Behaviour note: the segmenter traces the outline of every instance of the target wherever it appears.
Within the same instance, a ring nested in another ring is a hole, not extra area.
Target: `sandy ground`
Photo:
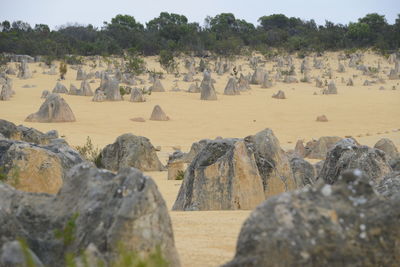
[[[28,123],[23,121],[29,114],[37,111],[43,101],[40,97],[42,90],[52,90],[59,76],[43,75],[43,68],[37,63],[29,64],[31,70],[37,70],[32,79],[22,80],[12,76],[16,95],[9,101],[0,101],[0,118],[46,131],[56,129],[72,145],[82,145],[88,136],[101,148],[115,140],[119,135],[130,132],[134,134],[148,137],[155,146],[161,146],[160,158],[165,162],[173,146],[180,146],[183,151],[188,151],[192,143],[204,138],[227,137],[243,137],[256,133],[265,128],[271,128],[285,149],[292,148],[298,139],[308,140],[322,136],[353,136],[362,144],[373,146],[380,138],[388,137],[400,147],[400,101],[400,91],[399,80],[368,86],[362,85],[366,79],[372,80],[355,70],[347,67],[345,73],[333,72],[339,95],[322,95],[314,83],[299,83],[293,84],[275,83],[271,89],[263,89],[259,86],[252,85],[252,90],[243,93],[239,96],[226,96],[222,94],[230,74],[220,76],[213,74],[218,97],[218,101],[201,101],[199,94],[192,94],[185,92],[171,92],[175,79],[179,79],[178,87],[183,90],[188,90],[190,83],[182,82],[182,77],[176,78],[171,74],[161,81],[167,92],[155,93],[147,97],[148,101],[144,103],[129,103],[129,96],[125,96],[125,101],[96,103],[91,101],[92,97],[62,95],[75,113],[77,121],[72,123]],[[214,211],[212,212],[170,212],[174,228],[176,244],[183,266],[216,266],[227,261],[233,256],[238,233],[243,222],[251,211]],[[179,191],[180,181],[167,181],[167,172],[147,173],[154,178],[170,209]],[[167,122],[148,121],[155,104],[160,105],[172,120]],[[372,54],[365,55],[364,64],[375,67],[380,60],[383,72],[388,72],[389,68],[387,61]],[[81,82],[76,80],[76,71],[69,68],[66,78],[62,83],[69,89],[71,82],[79,88]],[[329,63],[333,70],[337,69],[337,54],[331,53],[325,63]],[[357,75],[354,79],[355,87],[349,87],[341,82],[341,77],[348,78]],[[285,92],[287,99],[281,100],[270,98],[279,89]],[[146,60],[150,69],[161,69],[153,57]],[[323,123],[315,121],[316,117],[323,114],[328,117],[329,122]],[[242,58],[236,64],[242,64],[245,75],[251,70]],[[135,117],[142,117],[147,120],[143,123],[129,121]],[[299,81],[301,77],[299,69],[300,61],[296,58],[296,63]],[[99,86],[99,79],[91,85],[93,91]],[[320,70],[313,70],[311,74],[315,76],[320,75]],[[34,88],[21,88],[25,84],[37,86]],[[265,69],[272,70],[272,63],[268,62]],[[379,86],[384,86],[387,90],[379,90]],[[381,72],[380,76],[387,79],[386,75]],[[201,79],[203,75],[199,74],[195,78]],[[392,90],[392,86],[396,86],[397,90]]]

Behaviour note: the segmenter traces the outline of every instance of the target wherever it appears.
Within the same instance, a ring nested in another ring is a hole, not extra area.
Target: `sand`
[[[167,92],[151,94],[144,103],[132,103],[128,101],[130,96],[126,94],[124,102],[108,102],[96,103],[91,101],[92,97],[62,95],[73,111],[77,121],[72,123],[28,123],[23,120],[30,114],[37,111],[43,101],[40,97],[43,90],[52,90],[59,76],[42,74],[43,68],[37,63],[31,63],[30,68],[36,71],[32,79],[21,80],[12,75],[16,95],[9,101],[0,101],[0,118],[45,131],[56,129],[72,145],[82,145],[88,136],[101,148],[115,140],[119,136],[125,133],[131,133],[148,137],[154,146],[161,146],[160,159],[165,163],[174,146],[180,146],[183,151],[188,151],[192,143],[204,138],[227,137],[243,137],[254,134],[266,128],[272,128],[284,149],[292,149],[298,139],[308,140],[322,136],[353,136],[362,144],[373,146],[380,138],[388,137],[400,148],[400,91],[399,80],[391,81],[387,80],[385,84],[362,85],[366,79],[371,79],[346,66],[346,73],[333,72],[339,95],[322,95],[314,83],[299,83],[293,84],[275,83],[272,88],[266,89],[253,85],[251,90],[238,96],[226,96],[222,94],[230,74],[220,76],[213,74],[218,95],[218,101],[200,101],[200,95],[183,92],[169,92],[173,87],[175,79],[179,79],[178,87],[183,90],[188,90],[190,83],[182,82],[182,77],[176,78],[171,74],[161,81]],[[176,212],[171,212],[176,244],[183,266],[218,266],[233,257],[237,238],[241,226],[251,211]],[[170,209],[179,191],[180,181],[167,181],[167,172],[147,173],[155,179]],[[376,66],[379,59],[383,70],[387,72],[389,68],[387,61],[369,52],[365,57],[364,65]],[[152,121],[148,120],[155,105],[160,105],[171,121]],[[79,88],[81,82],[76,80],[76,71],[69,68],[65,79],[62,83],[68,87],[72,83]],[[329,53],[328,62],[333,70],[337,69],[337,53]],[[155,57],[145,59],[149,68],[161,70]],[[348,78],[353,75],[359,75],[353,79],[355,86],[349,87],[341,82],[341,77]],[[281,100],[270,97],[279,90],[284,90],[287,99]],[[329,122],[316,122],[316,117],[323,114],[327,116]],[[250,69],[242,58],[237,62],[243,65],[244,73],[249,73]],[[134,122],[129,119],[142,116],[147,122]],[[296,63],[299,81],[302,76],[299,72],[300,60],[296,59]],[[99,80],[90,84],[93,91],[99,86]],[[265,69],[272,70],[272,62],[267,62]],[[34,88],[21,88],[27,84],[37,86]],[[317,76],[320,70],[313,70],[311,75]],[[379,90],[379,86],[384,86],[386,90]],[[199,74],[194,77],[200,79],[203,75]],[[397,90],[390,90],[396,85]],[[386,79],[387,75],[379,74]]]

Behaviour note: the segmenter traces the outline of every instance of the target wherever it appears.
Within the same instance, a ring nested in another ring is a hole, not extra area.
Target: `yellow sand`
[[[72,145],[81,145],[89,135],[95,144],[101,147],[113,142],[119,135],[130,132],[134,134],[148,137],[155,146],[161,146],[160,158],[166,163],[168,154],[172,152],[172,146],[180,146],[183,151],[188,151],[192,143],[204,138],[227,137],[243,137],[256,133],[265,128],[271,128],[285,149],[292,148],[298,139],[308,140],[322,136],[353,136],[362,144],[373,146],[380,138],[387,137],[400,147],[400,101],[400,91],[399,80],[389,82],[386,75],[379,75],[387,80],[385,84],[362,85],[366,79],[371,79],[346,66],[346,73],[337,73],[337,53],[330,53],[328,61],[333,71],[339,95],[321,95],[314,82],[293,84],[275,83],[271,89],[262,89],[258,86],[252,85],[253,89],[238,96],[224,96],[223,91],[228,79],[229,74],[212,76],[216,81],[215,87],[218,93],[218,101],[200,101],[200,95],[183,92],[171,92],[175,78],[179,80],[178,87],[183,90],[188,90],[190,83],[182,82],[182,77],[176,78],[171,74],[161,81],[168,92],[152,94],[145,103],[129,103],[129,96],[125,96],[125,101],[96,103],[91,101],[92,97],[62,95],[75,113],[77,121],[73,123],[28,123],[23,121],[29,114],[37,111],[43,101],[40,97],[43,90],[52,90],[58,77],[42,74],[43,68],[36,63],[29,65],[31,69],[37,71],[32,79],[21,80],[12,75],[16,95],[9,101],[0,101],[0,118],[46,131],[56,129]],[[251,211],[214,211],[212,212],[170,212],[174,229],[176,243],[183,266],[216,266],[229,260],[234,254],[237,236],[243,222]],[[176,197],[181,181],[167,181],[167,172],[150,173],[156,181],[170,209]],[[158,103],[172,120],[167,122],[148,121],[153,108]],[[388,72],[389,68],[387,60],[368,53],[363,64],[376,67],[379,59],[384,72]],[[63,85],[75,84],[79,89],[80,81],[76,81],[76,71],[69,68]],[[353,79],[355,87],[348,87],[341,82],[341,77],[348,78],[354,74],[359,76]],[[146,59],[149,69],[160,69],[155,57]],[[285,92],[287,99],[281,100],[270,98],[279,89]],[[236,62],[242,65],[245,75],[251,71],[243,58]],[[316,117],[323,114],[328,117],[329,122],[323,123],[315,121]],[[146,119],[145,123],[129,121],[135,117],[142,117]],[[296,59],[296,63],[299,81],[301,77],[299,69],[300,61]],[[93,91],[99,86],[99,79],[91,86]],[[315,76],[320,75],[320,70],[313,70],[311,74]],[[269,61],[265,68],[270,71],[273,65]],[[21,88],[26,84],[37,86],[34,88]],[[380,91],[379,86],[384,86],[386,90]],[[201,79],[203,75],[199,74],[195,78]],[[397,90],[390,90],[396,85]],[[146,81],[148,76],[142,76]]]

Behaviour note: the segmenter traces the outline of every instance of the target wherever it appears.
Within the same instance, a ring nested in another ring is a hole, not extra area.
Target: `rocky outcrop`
[[[341,174],[347,170],[352,169],[359,169],[364,172],[370,181],[374,183],[379,183],[385,175],[389,174],[392,170],[384,154],[381,150],[359,145],[352,139],[343,139],[334,146],[328,153],[325,161],[317,179],[320,179],[329,184],[333,184],[338,181]]]
[[[32,74],[30,70],[29,69],[28,65],[26,61],[21,61],[21,63],[19,67],[19,71],[17,77],[23,79],[27,79],[32,78]]]
[[[157,121],[167,121],[171,119],[165,114],[165,113],[159,105],[155,105],[157,106],[154,106],[152,113],[150,117],[150,120]]]
[[[154,147],[146,137],[138,136],[128,133],[118,137],[114,143],[106,146],[101,153],[101,161],[103,166],[107,169],[117,171],[122,168],[129,167],[134,167],[143,171],[159,171],[164,170],[164,167],[159,160]]]
[[[130,100],[132,102],[145,102],[146,100],[144,95],[143,94],[141,89],[137,88],[133,88],[131,91],[131,95]]]
[[[62,94],[60,93],[67,94],[69,93],[67,88],[62,84],[59,82],[57,82],[55,87],[53,88],[52,93],[57,93]]]
[[[200,150],[191,162],[186,171],[184,180],[173,208],[175,210],[207,210],[230,209],[253,209],[261,200],[276,194],[296,188],[295,181],[287,158],[280,146],[278,141],[269,128],[257,134],[241,139],[224,139],[208,140],[203,142],[204,148],[199,143]],[[191,153],[187,155],[188,159]]]
[[[320,137],[318,140],[314,140],[307,142],[305,146],[305,150],[306,152],[305,157],[313,159],[325,159],[327,153],[330,149],[334,147],[334,145],[342,139],[341,137],[331,136],[323,136],[325,137]]]
[[[57,195],[23,193],[5,185],[0,185],[0,204],[2,208],[0,212],[1,234],[0,247],[19,238],[25,239],[29,248],[45,266],[65,266],[65,254],[69,253],[78,255],[83,251],[97,251],[108,264],[118,255],[121,245],[127,251],[136,252],[144,256],[160,247],[162,256],[174,267],[179,266],[179,258],[175,248],[173,232],[169,215],[164,201],[152,179],[133,168],[126,168],[121,170],[116,174],[95,168],[87,164],[81,164],[71,169],[64,181],[64,185]]]
[[[367,178],[363,177],[360,170],[343,173],[342,179],[335,185],[319,184],[311,190],[306,189],[290,193],[285,193],[269,199],[255,209],[243,225],[239,236],[234,259],[222,267],[234,267],[245,266],[250,267],[263,266],[267,267],[288,266],[396,266],[400,258],[400,248],[396,245],[400,237],[400,229],[398,225],[400,218],[400,198],[385,200],[376,195]]]
[[[217,100],[217,97],[215,89],[211,78],[211,74],[209,72],[205,71],[204,74],[204,76],[200,86],[200,90],[201,94],[200,99],[203,100]]]
[[[299,188],[303,187],[307,185],[313,185],[315,182],[315,170],[312,164],[311,164],[300,157],[292,157],[290,160],[290,164],[293,174],[296,185]]]
[[[229,78],[228,82],[224,90],[224,95],[239,95],[240,93],[238,89],[237,83],[235,78],[234,77],[230,77],[232,78]]]
[[[394,159],[398,157],[400,157],[400,155],[395,145],[390,139],[386,138],[381,138],[374,146],[374,148],[384,151],[386,154],[390,159]]]
[[[159,79],[156,79],[152,86],[150,86],[149,90],[152,92],[165,92],[165,90]]]
[[[39,109],[39,111],[28,116],[24,121],[31,122],[41,122],[45,123],[52,122],[73,122],[76,120],[74,115],[70,107],[62,97],[57,94],[50,94],[46,99]]]

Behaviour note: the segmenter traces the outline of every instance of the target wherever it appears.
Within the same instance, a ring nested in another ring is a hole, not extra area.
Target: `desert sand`
[[[213,73],[212,77],[216,80],[215,87],[218,94],[218,101],[200,101],[200,94],[183,92],[171,92],[175,79],[179,79],[178,88],[186,91],[190,84],[169,74],[161,81],[167,92],[158,93],[154,92],[142,103],[129,102],[129,95],[125,95],[123,102],[92,102],[92,97],[62,95],[75,114],[76,122],[68,123],[28,123],[23,120],[30,114],[37,111],[43,101],[40,97],[43,90],[52,90],[59,76],[42,74],[43,68],[37,63],[28,64],[31,70],[36,70],[32,79],[22,80],[12,76],[15,95],[11,101],[0,101],[0,118],[44,131],[55,129],[73,146],[80,145],[90,136],[94,144],[102,148],[124,133],[130,133],[148,137],[154,146],[162,146],[158,156],[165,164],[173,146],[179,146],[185,152],[189,150],[192,143],[204,138],[227,137],[244,137],[258,132],[266,128],[271,128],[280,141],[281,145],[284,149],[292,149],[297,140],[302,139],[306,141],[324,136],[353,136],[359,143],[372,146],[383,137],[390,138],[400,149],[400,91],[399,80],[387,80],[387,75],[379,74],[386,80],[386,84],[373,84],[369,86],[363,86],[364,81],[370,78],[347,66],[345,73],[337,73],[337,53],[327,53],[329,60],[325,62],[330,64],[338,91],[338,95],[322,95],[314,83],[274,83],[273,88],[263,89],[258,85],[252,85],[252,89],[237,96],[225,96],[223,92],[230,73],[220,76]],[[217,266],[233,258],[237,237],[241,226],[251,211],[171,212],[176,244],[183,266]],[[170,210],[175,200],[182,181],[167,181],[167,172],[152,172],[146,174],[154,178]],[[389,71],[389,65],[385,59],[370,52],[364,56],[364,64],[374,66],[380,61],[383,72]],[[160,105],[171,121],[149,121],[152,110],[155,105]],[[76,80],[76,70],[69,68],[65,80],[61,81],[68,89],[71,83],[79,87],[81,82]],[[154,57],[146,58],[149,69],[162,70]],[[244,75],[252,71],[243,58],[235,62],[242,65]],[[270,97],[279,90],[284,91],[287,99],[281,100]],[[354,86],[350,87],[340,81],[342,76],[346,79],[353,76]],[[329,122],[316,122],[316,117],[323,114],[327,116]],[[142,116],[147,122],[134,122],[129,119]],[[300,81],[300,60],[296,59],[296,70]],[[99,86],[100,80],[96,79],[96,83],[90,83],[93,91]],[[272,70],[273,62],[267,62],[265,69]],[[311,75],[316,77],[321,70],[312,70]],[[25,84],[37,86],[33,88],[23,88]],[[198,73],[195,78],[202,79],[202,74]],[[147,81],[147,74],[141,77]],[[181,72],[185,71],[181,62]],[[386,90],[378,90],[383,85]],[[83,67],[89,71],[89,66]]]

